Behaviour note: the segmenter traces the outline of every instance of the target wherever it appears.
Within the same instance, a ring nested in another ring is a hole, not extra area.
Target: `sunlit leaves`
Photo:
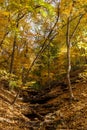
[[[86,12],[87,2],[84,0],[61,0],[60,4],[58,9],[58,1],[54,2],[55,1],[35,0],[9,0],[5,1],[6,0],[3,1],[5,2],[1,1],[0,22],[1,27],[2,27],[0,31],[0,38],[2,42],[3,40],[0,50],[0,65],[3,69],[4,68],[9,71],[12,53],[14,40],[16,40],[16,44],[14,48],[15,52],[13,67],[13,73],[17,75],[21,79],[25,76],[35,57],[41,48],[44,42],[46,41],[46,46],[49,42],[50,46],[50,57],[49,59],[48,52],[48,47],[41,53],[39,59],[35,62],[35,66],[33,67],[31,72],[30,75],[28,75],[27,79],[30,86],[34,85],[38,86],[39,84],[43,84],[43,87],[48,80],[48,64],[50,64],[50,80],[54,79],[55,75],[60,75],[65,73],[66,71],[66,63],[67,59],[66,54],[66,28],[67,18],[70,17],[70,36],[71,36],[78,21],[80,17],[81,17],[83,13],[84,15],[78,27],[72,40],[71,41],[72,46],[71,49],[72,64],[76,64],[78,60],[82,58],[87,56],[87,45],[86,47],[87,39],[87,25],[86,27],[87,20],[87,16]],[[10,82],[10,86],[16,86],[15,82],[13,80]],[[59,19],[54,28],[53,27],[57,18],[58,18],[58,11],[59,13]],[[53,29],[53,30],[50,36],[48,37],[49,34],[52,29]],[[86,50],[83,54],[82,49]],[[55,35],[55,36],[51,41],[50,39]]]

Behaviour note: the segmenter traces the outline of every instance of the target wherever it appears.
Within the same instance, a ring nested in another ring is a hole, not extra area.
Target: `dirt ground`
[[[49,90],[47,89],[43,91],[38,92],[32,90],[27,92],[28,96],[28,100],[26,97],[25,91],[23,97],[24,98],[18,98],[17,102],[13,105],[11,105],[11,101],[12,102],[14,98],[16,93],[14,92],[9,92],[8,90],[4,90],[3,87],[0,87],[0,130],[87,130],[87,83],[74,83],[73,85],[72,83],[73,91],[74,95],[76,100],[72,101],[70,100],[69,95],[68,89],[66,87],[56,86],[53,87]]]

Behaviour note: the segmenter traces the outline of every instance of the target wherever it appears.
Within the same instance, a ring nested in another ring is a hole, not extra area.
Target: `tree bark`
[[[17,35],[15,31],[14,37],[13,48],[11,58],[10,67],[9,72],[12,73],[13,73],[13,67],[15,54],[15,49],[16,45]],[[16,28],[18,28],[19,22],[18,20],[19,16],[18,14],[18,17],[16,21],[17,21],[16,26]]]
[[[67,20],[67,27],[66,38],[67,52],[67,78],[68,86],[70,93],[70,97],[71,99],[74,98],[73,91],[72,93],[72,88],[70,78],[71,64],[71,60],[70,53],[71,49],[70,36],[70,16]]]
[[[15,35],[13,44],[13,48],[11,57],[10,68],[9,72],[12,73],[13,71],[13,66],[15,53],[16,40],[16,33]]]
[[[18,90],[17,94],[16,95],[16,96],[11,104],[12,105],[14,105],[16,102],[19,96],[21,90]]]

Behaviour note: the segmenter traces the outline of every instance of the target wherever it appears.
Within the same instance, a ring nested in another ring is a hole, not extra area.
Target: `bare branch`
[[[78,22],[75,27],[70,37],[70,40],[73,38],[76,31],[79,25],[82,18],[83,18],[84,14],[82,14],[79,19]]]

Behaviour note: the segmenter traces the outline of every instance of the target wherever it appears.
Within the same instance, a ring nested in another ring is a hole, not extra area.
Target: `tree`
[[[87,12],[86,8],[87,6],[87,2],[84,0],[78,0],[76,1],[70,0],[66,2],[65,0],[59,1],[55,1],[33,0],[21,0],[23,1],[17,0],[19,1],[15,0],[14,1],[10,0],[4,0],[4,2],[1,2],[1,8],[0,15],[2,30],[1,28],[0,37],[1,41],[0,42],[0,65],[1,69],[6,69],[8,72],[13,73],[25,84],[28,82],[31,83],[40,82],[40,86],[41,86],[45,85],[48,81],[47,75],[51,81],[55,79],[56,80],[60,80],[60,77],[67,75],[67,79],[71,97],[72,99],[73,97],[71,85],[70,78],[71,65],[73,70],[74,67],[77,63],[77,56],[75,55],[78,55],[78,66],[83,65],[84,61],[83,62],[84,58],[86,64],[87,52],[86,45],[86,41],[87,33],[86,35],[87,28],[86,24],[87,18]],[[50,55],[50,66],[49,68],[49,64],[48,51]],[[50,73],[49,71],[48,67],[49,69],[50,67]],[[50,47],[50,52],[49,49],[49,45]]]

